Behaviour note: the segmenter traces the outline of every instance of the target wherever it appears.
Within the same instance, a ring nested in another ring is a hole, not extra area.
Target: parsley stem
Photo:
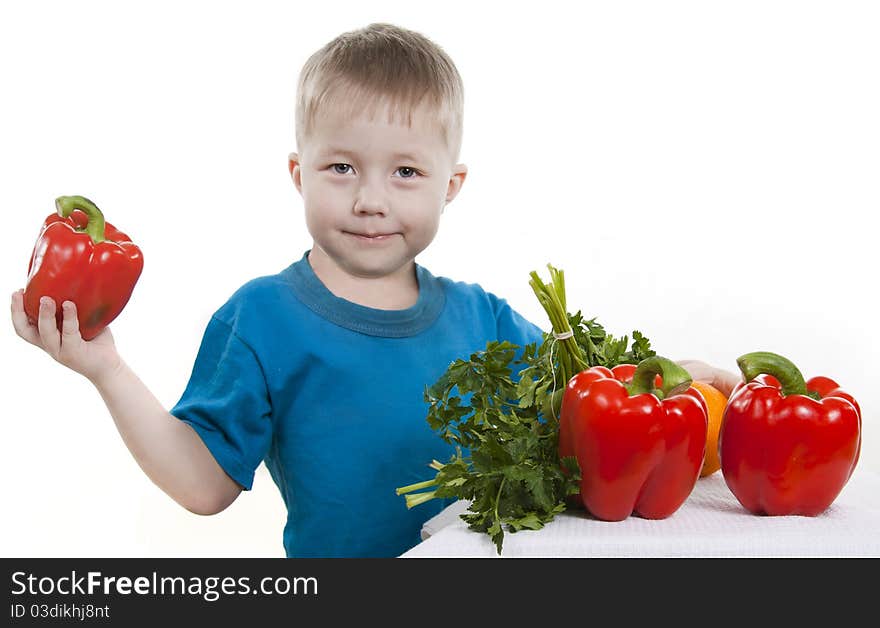
[[[530,272],[530,285],[535,293],[537,298],[549,317],[554,334],[566,334],[572,331],[568,314],[566,308],[565,284],[563,272],[548,264],[551,276],[551,283],[547,284],[543,282],[535,271]],[[556,339],[559,345],[558,360],[559,364],[558,371],[554,371],[554,378],[557,373],[561,376],[563,389],[567,384],[569,379],[589,365],[585,355],[573,336],[561,339]]]
[[[498,511],[498,507],[501,497],[502,490],[505,482],[507,478],[505,476],[501,481],[496,497],[494,510],[495,520],[499,522],[499,526],[500,524],[499,515]]]
[[[413,495],[405,495],[406,507],[409,509],[431,500],[435,498],[436,491],[432,491],[428,492],[420,493]]]
[[[439,482],[436,477],[434,479],[401,487],[396,489],[396,494],[400,495],[425,488],[439,485]]]

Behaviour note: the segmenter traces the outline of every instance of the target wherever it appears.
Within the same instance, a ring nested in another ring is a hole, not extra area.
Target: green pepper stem
[[[95,244],[105,241],[105,221],[102,213],[94,203],[88,199],[82,196],[61,196],[56,199],[55,203],[58,214],[63,218],[69,217],[72,212],[77,209],[85,213],[88,218],[88,222],[85,231],[90,237]]]
[[[780,355],[769,352],[753,352],[740,356],[737,360],[737,364],[743,375],[744,380],[747,384],[760,374],[770,374],[780,381],[782,394],[786,396],[794,394],[808,395],[804,377],[797,367],[788,359]]]
[[[634,373],[632,381],[627,387],[630,396],[645,393],[651,393],[661,399],[684,392],[691,386],[692,379],[687,370],[669,359],[659,356],[653,356],[640,361]],[[660,390],[654,387],[655,378],[658,374],[662,377],[662,384]]]

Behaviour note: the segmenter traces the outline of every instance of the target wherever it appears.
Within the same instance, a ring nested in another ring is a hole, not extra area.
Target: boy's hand
[[[702,361],[696,360],[681,360],[676,363],[686,369],[694,380],[706,383],[716,388],[727,397],[729,397],[734,388],[741,380],[740,376],[732,372],[714,367]]]
[[[75,303],[68,301],[63,302],[63,320],[61,333],[57,328],[56,319],[56,305],[53,299],[46,297],[41,298],[38,320],[36,325],[30,323],[23,305],[23,289],[12,294],[11,309],[12,320],[16,333],[23,339],[47,352],[54,359],[65,366],[79,373],[94,383],[104,376],[121,368],[122,361],[117,352],[109,327],[105,328],[100,334],[90,341],[85,341],[81,338]]]

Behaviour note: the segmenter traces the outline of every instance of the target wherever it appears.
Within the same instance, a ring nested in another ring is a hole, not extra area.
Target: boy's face
[[[388,122],[388,109],[380,109],[372,119],[368,116],[345,117],[331,110],[319,115],[299,154],[290,154],[289,167],[295,184],[303,198],[307,225],[319,254],[327,256],[342,271],[353,277],[377,278],[408,271],[414,258],[430,244],[436,234],[443,209],[457,194],[466,176],[466,166],[455,165],[441,133],[428,110],[414,110],[410,127],[403,121]]]

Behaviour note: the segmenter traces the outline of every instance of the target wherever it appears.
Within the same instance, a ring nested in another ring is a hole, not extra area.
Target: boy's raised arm
[[[207,515],[219,513],[235,500],[242,489],[219,465],[201,438],[190,425],[176,418],[165,409],[127,364],[121,361],[119,366],[93,382],[104,401],[124,442],[141,468],[154,483],[183,507],[196,514]]]
[[[18,335],[30,343],[44,350],[58,362],[81,374],[94,384],[102,397],[124,442],[141,468],[154,483],[178,503],[191,512],[205,515],[218,513],[234,501],[242,489],[219,465],[198,434],[187,424],[169,413],[117,353],[109,326],[91,341],[85,341],[80,337],[75,305],[67,301],[63,305],[63,319],[61,332],[57,329],[54,300],[43,299],[36,324],[29,322],[23,307],[22,290],[12,295],[11,311],[13,324]]]

